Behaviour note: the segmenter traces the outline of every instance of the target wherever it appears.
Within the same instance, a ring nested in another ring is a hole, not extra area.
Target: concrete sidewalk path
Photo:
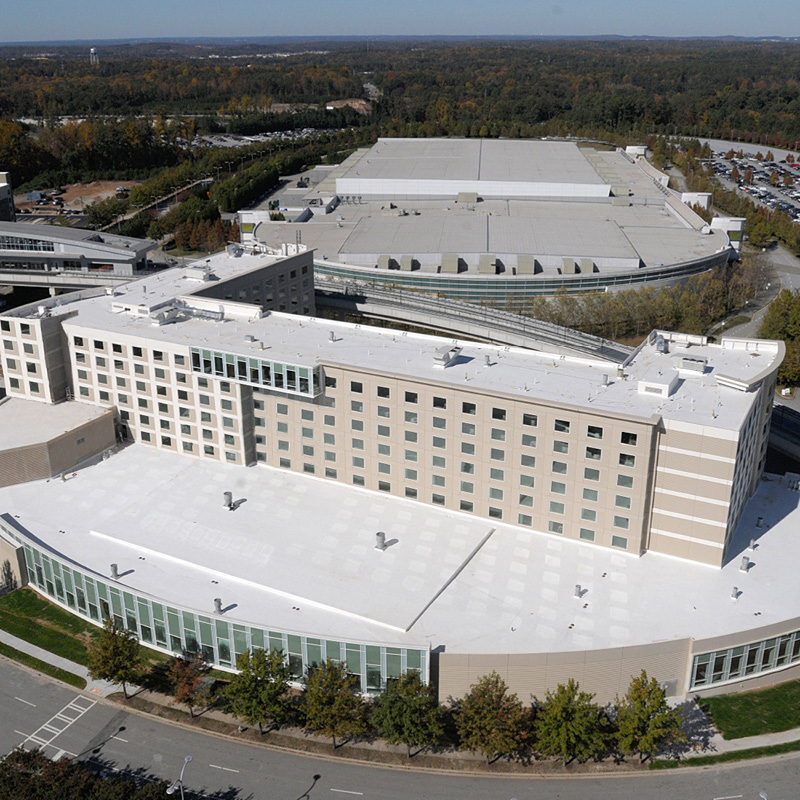
[[[57,655],[17,637],[0,629],[0,641],[18,650],[49,664],[86,679],[87,685],[85,691],[96,696],[104,697],[121,690],[121,686],[100,680],[94,680],[89,676],[87,668]]]

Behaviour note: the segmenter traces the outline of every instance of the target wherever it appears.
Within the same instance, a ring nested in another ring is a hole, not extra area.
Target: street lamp
[[[181,800],[184,800],[184,786],[183,779],[185,770],[188,763],[192,761],[192,755],[186,755],[180,775],[166,790],[167,795],[175,794],[176,788],[180,788]]]

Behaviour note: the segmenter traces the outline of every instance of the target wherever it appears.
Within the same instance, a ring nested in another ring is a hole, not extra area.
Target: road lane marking
[[[36,705],[30,702],[19,697],[15,697],[15,699],[22,703],[35,708],[37,706]]]
[[[714,798],[714,800],[738,800],[744,796],[742,795],[737,795],[733,796],[728,796],[724,797]]]
[[[96,705],[97,701],[78,696],[21,742],[20,747],[24,747],[28,742],[32,742],[40,747],[51,745],[54,740],[87,712]],[[61,728],[56,728],[51,725],[57,719],[63,724],[66,717],[66,724]],[[74,718],[64,715],[67,709],[78,713]],[[79,700],[89,704],[85,706],[80,705]]]
[[[240,771],[235,769],[229,768],[222,766],[211,764],[209,764],[210,767],[225,771],[236,773],[239,773]]]
[[[115,735],[114,734],[111,738],[118,740],[122,742],[127,743],[130,741],[128,740],[123,738]]]
[[[353,795],[363,796],[363,793],[355,791],[346,790],[331,788],[332,793],[333,792],[342,793]]]

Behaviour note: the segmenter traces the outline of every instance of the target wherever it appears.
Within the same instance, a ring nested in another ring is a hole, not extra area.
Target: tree
[[[545,700],[539,707],[535,727],[538,748],[542,754],[561,758],[566,765],[574,759],[585,760],[600,755],[606,748],[606,728],[608,723],[602,712],[596,704],[592,702],[594,695],[581,691],[576,681],[570,678],[567,684],[559,684],[555,691],[548,691]]]
[[[236,666],[239,671],[226,690],[234,714],[251,725],[258,725],[260,731],[263,735],[263,723],[268,722],[274,725],[279,725],[285,720],[288,709],[287,695],[290,673],[281,650],[273,649],[268,652],[259,648],[251,652],[242,653],[237,659]]]
[[[168,783],[148,774],[145,780],[135,782],[128,776],[112,772],[100,774],[81,762],[73,761],[66,757],[52,760],[39,750],[28,750],[17,747],[0,761],[0,796],[5,800],[56,800],[148,800],[163,800]]]
[[[361,699],[357,692],[357,684],[355,676],[348,675],[344,665],[328,659],[324,664],[309,670],[306,680],[306,687],[303,695],[302,706],[305,719],[305,729],[332,737],[334,750],[337,746],[336,739],[358,735],[365,730],[364,711]]]
[[[127,208],[127,202],[110,196],[109,198],[98,200],[86,207],[85,212],[86,220],[88,225],[93,228],[98,229],[110,224],[118,217],[124,214]]]
[[[142,664],[138,639],[135,633],[120,626],[110,616],[105,619],[104,626],[96,640],[90,645],[88,655],[88,671],[92,678],[122,684],[124,695],[127,699],[127,683],[134,681]]]
[[[513,753],[518,749],[525,725],[525,714],[521,703],[515,694],[509,692],[507,686],[499,674],[493,671],[471,686],[470,691],[461,701],[455,712],[456,725],[461,744],[461,748],[483,753],[488,764],[505,754]]]
[[[175,703],[187,705],[190,712],[190,718],[194,716],[193,709],[206,695],[203,679],[208,667],[200,653],[194,653],[182,658],[178,656],[172,660],[169,670],[169,678],[174,688]]]
[[[6,594],[16,589],[18,584],[17,580],[9,559],[5,559],[0,570],[0,594]]]
[[[618,741],[620,749],[626,754],[638,753],[642,762],[656,753],[659,749],[670,744],[685,741],[679,713],[667,705],[664,692],[654,678],[648,679],[647,672],[644,669],[638,677],[633,677],[625,697],[617,701],[618,713]]]
[[[437,742],[443,734],[442,710],[438,703],[435,690],[430,684],[423,684],[417,673],[409,672],[397,679],[389,681],[385,693],[376,699],[370,718],[372,724],[382,738],[393,744],[402,743],[406,745],[409,759],[412,747],[420,750]]]

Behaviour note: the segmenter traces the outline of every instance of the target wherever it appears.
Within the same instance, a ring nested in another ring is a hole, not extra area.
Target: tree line
[[[800,291],[782,290],[772,303],[768,306],[757,334],[758,338],[779,340],[784,341],[786,346],[786,354],[783,362],[778,372],[778,381],[782,384],[792,386],[800,385]]]
[[[302,692],[293,691],[290,666],[283,651],[257,649],[237,656],[237,671],[216,700],[238,720],[264,731],[290,725],[330,738],[335,749],[345,740],[369,736],[406,746],[408,758],[426,748],[449,747],[481,754],[489,764],[501,758],[526,760],[535,757],[559,759],[564,763],[636,756],[642,761],[685,741],[678,712],[668,706],[663,689],[643,671],[632,679],[625,695],[603,708],[572,679],[525,706],[495,671],[478,679],[465,696],[441,706],[434,688],[413,671],[388,681],[385,692],[369,701],[360,695],[360,682],[343,663],[330,659],[309,669],[302,679]],[[89,671],[93,677],[120,683],[127,698],[127,684],[137,680],[141,666],[138,639],[109,619],[90,652]],[[185,705],[193,717],[195,707],[211,705],[205,675],[209,669],[198,652],[171,661],[169,676],[176,702]]]
[[[562,289],[553,298],[535,297],[521,312],[537,319],[609,339],[639,339],[654,328],[699,334],[703,334],[732,311],[743,307],[766,283],[766,263],[759,255],[745,254],[743,260],[692,277],[681,283],[657,289],[650,287],[605,293],[568,294]]]

